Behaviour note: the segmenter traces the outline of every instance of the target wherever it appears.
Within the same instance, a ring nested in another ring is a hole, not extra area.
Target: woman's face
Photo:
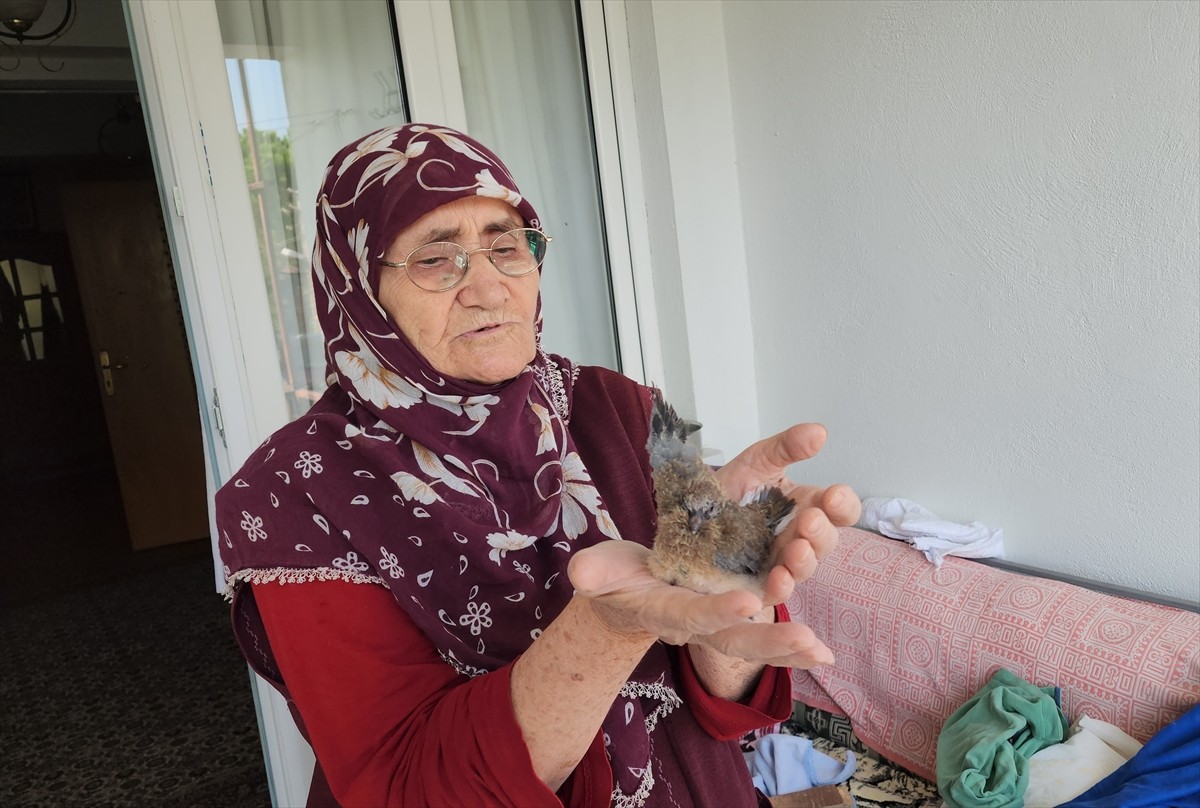
[[[534,324],[540,277],[539,271],[515,278],[503,275],[489,261],[486,253],[471,254],[469,271],[459,285],[447,291],[429,292],[414,285],[402,267],[382,267],[377,298],[408,340],[439,373],[463,380],[491,384],[514,378],[535,356]],[[468,251],[489,246],[501,232],[526,226],[518,212],[500,199],[475,196],[462,198],[433,210],[399,233],[383,255],[384,260],[402,263],[413,249],[436,240],[457,243]]]

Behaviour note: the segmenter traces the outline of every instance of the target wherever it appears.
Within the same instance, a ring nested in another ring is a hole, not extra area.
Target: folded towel
[[[768,797],[809,789],[817,786],[841,784],[855,772],[856,760],[853,752],[848,751],[845,764],[812,748],[811,740],[798,736],[782,734],[770,734],[757,741],[754,752],[747,755],[747,762],[750,768],[754,785]]]
[[[1063,743],[1050,746],[1029,757],[1029,781],[1025,796],[1025,805],[1029,808],[1051,808],[1062,804],[1081,794],[1122,766],[1142,748],[1142,744],[1112,724],[1084,715],[1072,726],[1069,738]]]
[[[945,555],[952,555],[970,558],[1004,558],[1002,529],[989,529],[978,522],[963,524],[943,520],[922,506],[910,500],[898,498],[869,498],[863,501],[862,515],[858,527],[877,531],[888,537],[906,541],[924,553],[927,559],[936,566],[940,566]]]

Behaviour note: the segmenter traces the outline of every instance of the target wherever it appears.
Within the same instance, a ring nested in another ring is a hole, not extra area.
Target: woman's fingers
[[[775,435],[756,442],[744,450],[718,472],[724,488],[732,498],[740,498],[745,492],[765,484],[772,484],[781,481],[788,466],[815,456],[824,444],[827,434],[825,428],[819,424],[810,423],[796,425]]]
[[[861,501],[852,488],[844,484],[838,484],[823,488],[816,486],[795,484],[785,479],[779,484],[784,493],[796,502],[798,510],[809,508],[818,508],[824,512],[833,524],[840,527],[855,525],[861,514]]]
[[[828,487],[822,494],[820,506],[834,525],[843,527],[855,525],[861,516],[861,501],[858,496],[850,486],[843,484],[838,484]]]
[[[747,623],[726,629],[698,639],[702,643],[726,655],[780,666],[805,668],[834,663],[833,654],[823,642],[816,637],[809,627],[796,623],[783,623],[767,624]]]

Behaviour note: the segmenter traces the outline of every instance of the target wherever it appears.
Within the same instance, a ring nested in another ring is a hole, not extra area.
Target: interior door
[[[165,238],[156,186],[148,181],[79,183],[63,190],[64,216],[81,297],[131,541],[136,550],[206,537],[209,533],[202,441],[195,388],[170,255]]]

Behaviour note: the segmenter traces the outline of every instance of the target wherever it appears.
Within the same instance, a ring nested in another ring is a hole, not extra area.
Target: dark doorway
[[[61,80],[41,75],[32,56],[16,74],[5,51],[0,80],[0,511],[0,642],[6,660],[0,688],[5,764],[0,780],[0,806],[89,805],[222,806],[260,808],[271,804],[249,676],[229,628],[228,608],[216,594],[207,524],[162,546],[135,550],[106,411],[99,350],[90,338],[81,264],[73,250],[63,201],[68,189],[103,184],[157,188],[137,87],[132,80]],[[128,65],[107,71],[133,76],[127,42],[104,41],[91,48],[86,39],[98,31],[125,31],[119,2],[80,3],[75,40],[62,54],[124,55]],[[159,304],[182,324],[177,294],[170,294]],[[190,358],[184,352],[177,370],[191,379]],[[188,483],[202,500],[205,496],[203,477]],[[154,204],[147,227],[162,228]],[[202,442],[198,420],[188,439]],[[86,15],[115,14],[115,19],[89,20]],[[57,66],[49,47],[45,63]]]

